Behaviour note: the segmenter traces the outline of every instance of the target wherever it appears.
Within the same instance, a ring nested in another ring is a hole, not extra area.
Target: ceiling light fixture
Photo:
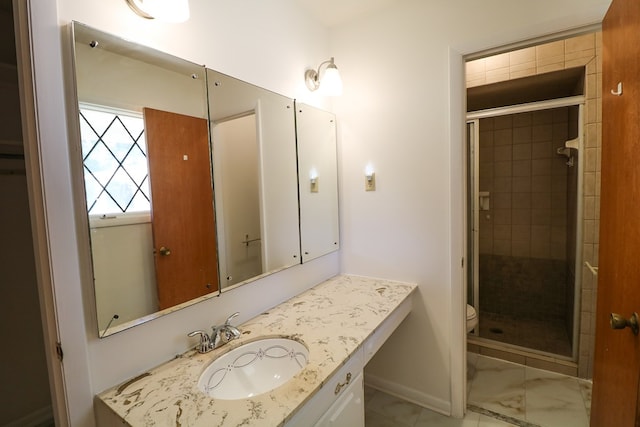
[[[128,5],[140,16],[147,19],[157,19],[162,21],[175,23],[187,21],[190,15],[188,0],[125,0]]]
[[[322,86],[320,93],[327,96],[338,96],[342,94],[342,81],[338,70],[334,62],[334,58],[332,56],[331,59],[323,62],[319,66],[317,70],[309,69],[305,70],[305,81],[307,88],[311,91],[317,90]],[[320,72],[323,65],[328,64],[321,79],[320,78]]]

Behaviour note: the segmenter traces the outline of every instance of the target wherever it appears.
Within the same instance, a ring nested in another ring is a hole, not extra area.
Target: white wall
[[[71,423],[74,427],[94,425],[92,403],[94,394],[129,378],[186,350],[192,343],[186,337],[187,332],[221,322],[233,311],[240,311],[239,323],[339,272],[338,254],[332,254],[305,265],[292,268],[202,303],[101,340],[97,338],[93,312],[92,293],[82,279],[81,265],[88,257],[78,252],[68,145],[69,136],[65,122],[65,90],[63,83],[69,70],[63,66],[71,44],[63,27],[73,20],[150,45],[164,51],[207,66],[291,97],[308,98],[306,102],[323,104],[306,93],[302,77],[305,68],[316,66],[319,60],[329,56],[327,31],[300,11],[291,0],[251,1],[236,2],[192,0],[192,19],[187,24],[165,24],[145,20],[134,15],[124,1],[78,0],[58,0],[54,2],[33,1],[31,5],[33,44],[38,121],[52,270],[61,340],[65,355],[65,376]]]
[[[445,413],[461,414],[464,407],[464,286],[460,260],[463,255],[463,169],[464,75],[462,69],[462,55],[601,21],[610,0],[522,1],[503,0],[467,1],[435,1],[409,0],[395,3],[392,7],[332,29],[332,53],[343,77],[344,95],[334,102],[339,127],[341,172],[342,259],[344,272],[418,282],[420,297],[408,319],[368,367],[369,380]],[[364,192],[364,169],[370,161],[375,168],[377,192]]]

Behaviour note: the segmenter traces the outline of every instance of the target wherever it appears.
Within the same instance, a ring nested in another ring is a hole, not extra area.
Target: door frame
[[[34,74],[31,33],[31,1],[12,0],[14,17],[18,79],[27,183],[38,292],[43,330],[45,351],[54,419],[56,426],[70,426],[69,413],[63,367],[57,351],[60,340],[51,266],[49,237],[45,203],[37,113],[37,102],[34,84]]]

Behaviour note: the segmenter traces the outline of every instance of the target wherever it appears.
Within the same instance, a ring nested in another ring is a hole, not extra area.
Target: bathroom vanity
[[[417,285],[357,276],[342,275],[332,278],[285,302],[239,326],[242,333],[240,338],[206,354],[191,350],[166,363],[96,396],[95,407],[98,426],[128,425],[133,426],[294,426],[333,425],[364,426],[363,378],[362,371],[366,364],[411,310],[411,295]],[[307,364],[293,378],[273,390],[247,398],[228,400],[211,398],[198,388],[199,377],[214,360],[245,344],[271,337],[290,338],[303,344],[309,351]]]

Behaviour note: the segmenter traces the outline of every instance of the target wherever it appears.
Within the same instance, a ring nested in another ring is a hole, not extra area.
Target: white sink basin
[[[221,356],[213,361],[200,376],[198,383],[198,388],[205,393],[214,398],[225,400],[241,399],[258,395],[270,391],[283,384],[304,368],[308,361],[309,350],[301,343],[292,339],[282,338],[266,338],[247,343]]]

